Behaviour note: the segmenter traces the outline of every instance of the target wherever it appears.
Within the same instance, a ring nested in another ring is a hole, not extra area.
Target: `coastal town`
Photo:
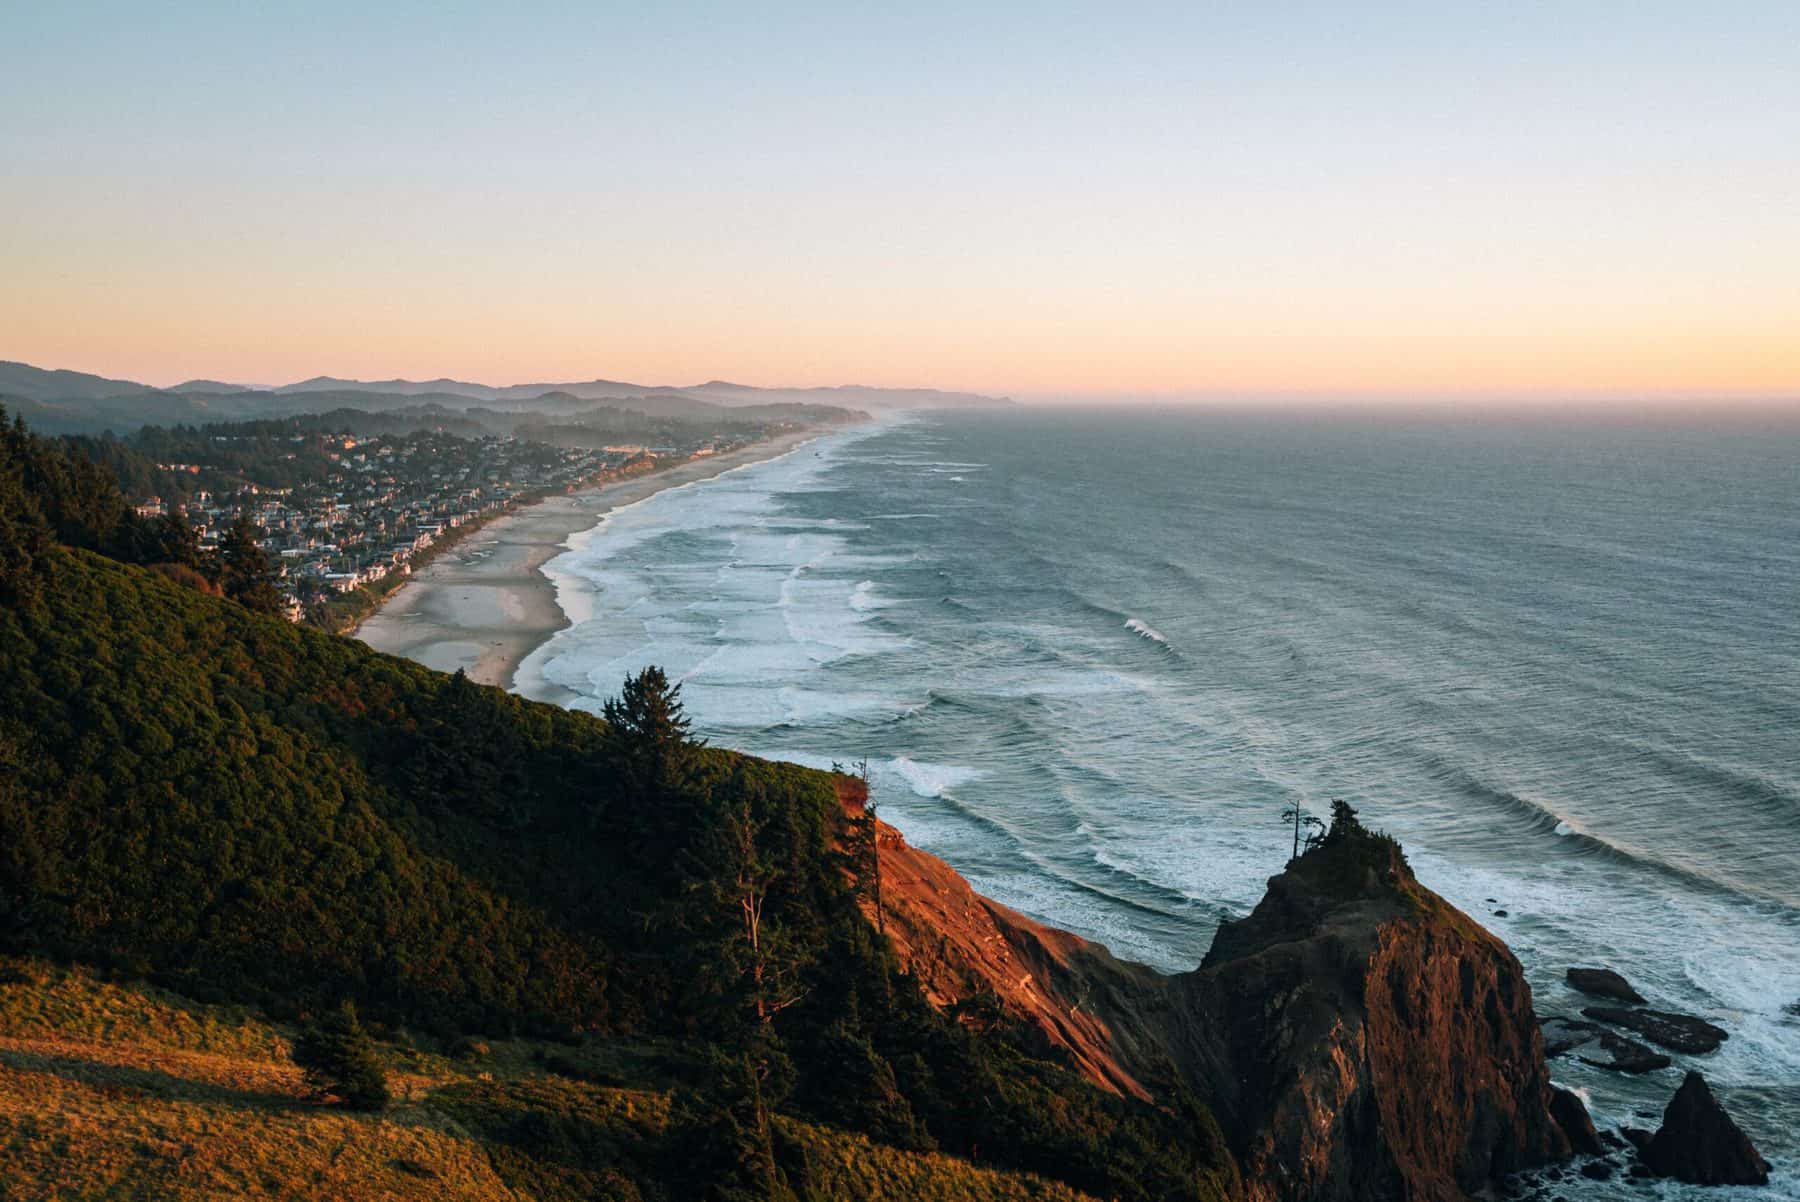
[[[416,565],[475,524],[524,501],[734,449],[740,443],[704,437],[665,447],[625,443],[594,448],[564,447],[509,437],[468,438],[430,430],[404,434],[294,433],[273,439],[258,425],[248,424],[241,434],[230,427],[209,427],[200,454],[183,445],[193,461],[157,461],[163,492],[132,498],[138,516],[148,518],[181,513],[193,530],[202,553],[215,552],[238,517],[249,517],[271,561],[290,620],[341,618],[360,590],[384,594],[410,574]]]

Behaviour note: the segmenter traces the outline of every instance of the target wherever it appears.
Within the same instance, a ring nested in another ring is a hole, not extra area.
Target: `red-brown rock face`
[[[1460,1202],[1508,1172],[1570,1156],[1570,1140],[1552,1116],[1552,1091],[1523,970],[1503,943],[1415,881],[1397,846],[1351,823],[1275,878],[1254,913],[1221,929],[1202,967],[1172,978],[1115,959],[1101,947],[1038,924],[975,893],[954,871],[884,827],[881,861],[887,931],[934,1001],[947,1003],[990,989],[1096,1085],[1138,1096],[1172,1064],[1214,1111],[1238,1155],[1250,1196],[1272,1202]]]
[[[1414,881],[1397,848],[1363,834],[1356,844],[1327,847],[1290,866],[1251,916],[1222,930],[1201,971],[1182,979],[1189,1011],[1196,1013],[1190,1074],[1201,1081],[1261,1197],[1318,1200],[1390,1198],[1432,1202],[1461,1200],[1506,1173],[1570,1155],[1570,1142],[1551,1115],[1552,1092],[1523,971],[1506,946]]]

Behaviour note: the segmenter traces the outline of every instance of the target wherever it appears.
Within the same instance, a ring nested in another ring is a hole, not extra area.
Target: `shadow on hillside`
[[[316,1105],[289,1093],[241,1088],[183,1077],[167,1071],[110,1063],[73,1054],[32,1051],[0,1048],[0,1066],[20,1072],[45,1074],[98,1089],[119,1089],[174,1100],[215,1104],[258,1110],[314,1110]]]

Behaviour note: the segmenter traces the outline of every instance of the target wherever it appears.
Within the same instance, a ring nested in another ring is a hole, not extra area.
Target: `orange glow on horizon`
[[[767,387],[866,386],[935,388],[1021,397],[1543,398],[1580,397],[1795,399],[1800,396],[1800,335],[1788,321],[1600,329],[1477,331],[1418,323],[1406,333],[1342,322],[1313,329],[1256,329],[1250,322],[1029,325],[1019,319],[982,328],[955,320],[877,321],[723,316],[663,326],[657,315],[596,314],[586,322],[568,311],[525,320],[449,310],[408,320],[394,309],[294,304],[274,313],[255,305],[193,313],[174,308],[152,312],[115,302],[111,312],[42,303],[0,300],[1,358],[168,386],[196,377],[272,386],[323,374],[363,380],[452,378],[499,385],[608,378],[650,385],[690,385],[714,378]]]

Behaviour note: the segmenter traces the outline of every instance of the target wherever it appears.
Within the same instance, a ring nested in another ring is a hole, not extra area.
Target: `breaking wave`
[[[1166,636],[1141,619],[1133,617],[1127,619],[1124,624],[1129,629],[1141,637],[1165,646],[1169,646],[1169,641]]]

